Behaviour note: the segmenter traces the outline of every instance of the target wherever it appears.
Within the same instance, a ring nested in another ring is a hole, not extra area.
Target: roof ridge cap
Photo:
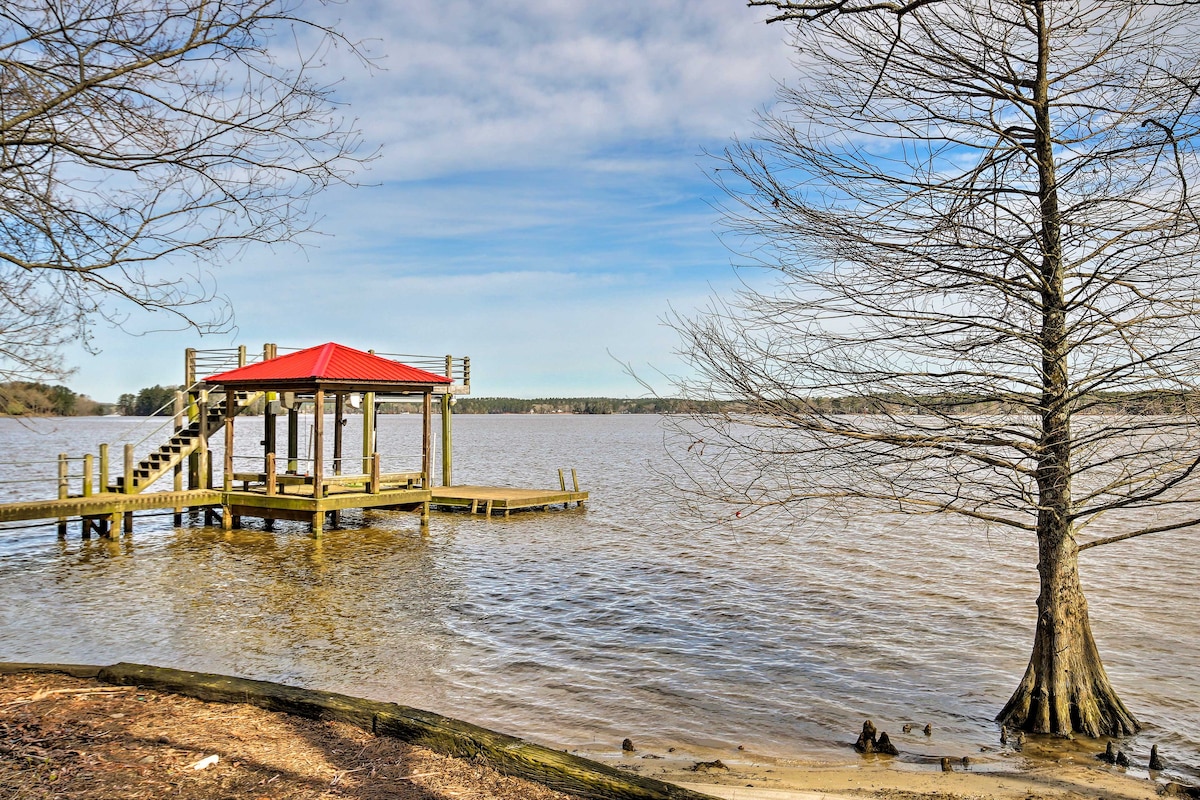
[[[322,377],[331,359],[335,349],[338,345],[332,341],[322,346],[322,349],[317,358],[312,369],[312,377]]]

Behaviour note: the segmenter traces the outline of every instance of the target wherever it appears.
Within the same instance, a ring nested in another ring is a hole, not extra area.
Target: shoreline
[[[964,765],[959,760],[949,773],[926,757],[865,756],[857,761],[770,757],[743,750],[730,752],[689,748],[667,748],[673,752],[576,749],[564,754],[427,712],[395,706],[430,728],[414,731],[402,726],[372,733],[377,717],[365,725],[350,719],[354,698],[274,684],[131,665],[100,667],[40,664],[0,664],[3,687],[21,683],[25,698],[0,705],[1,713],[14,706],[23,713],[37,709],[37,701],[89,691],[108,699],[121,692],[126,700],[144,701],[151,692],[161,713],[169,713],[172,701],[200,704],[223,732],[226,721],[248,713],[263,715],[255,724],[292,729],[296,724],[286,705],[294,703],[311,725],[356,725],[367,739],[430,748],[440,756],[470,756],[468,763],[487,764],[501,774],[536,779],[542,786],[577,796],[714,797],[729,800],[815,800],[820,797],[871,798],[906,800],[914,798],[990,798],[996,800],[1027,800],[1031,798],[1087,798],[1091,800],[1153,800],[1167,785],[1166,779],[1139,769],[1112,767],[1095,759],[1096,742],[1053,743],[1027,742],[1022,753],[990,751]],[[528,787],[497,793],[474,786],[470,797],[495,798],[531,796]],[[104,714],[123,723],[151,706],[127,701],[118,713]],[[171,731],[172,742],[184,734],[201,738],[215,735],[181,719],[181,732]],[[519,760],[506,761],[503,751],[525,748]],[[551,765],[567,763],[576,773],[554,773]],[[611,772],[623,774],[632,788],[624,789]],[[494,775],[479,773],[478,781],[495,785]],[[480,745],[497,736],[495,752]],[[454,772],[450,767],[437,767],[437,776]],[[599,785],[613,794],[588,793]],[[158,756],[152,752],[140,763],[152,763]],[[393,777],[388,780],[411,782],[408,776]],[[383,798],[405,794],[370,794]]]
[[[847,758],[767,756],[749,751],[725,751],[679,748],[669,754],[651,748],[630,753],[581,749],[571,751],[643,775],[730,800],[807,800],[864,797],[898,800],[906,798],[988,798],[992,800],[1028,800],[1032,798],[1082,798],[1110,800],[1150,800],[1170,793],[1165,787],[1179,787],[1168,777],[1136,767],[1120,768],[1095,759],[1095,750],[1103,748],[1092,740],[1068,742],[1031,740],[1021,752],[993,750],[981,753],[966,765],[954,758],[951,772],[943,772],[941,760],[909,753],[896,757],[877,755],[861,756],[848,747]],[[724,766],[695,768],[718,760]]]

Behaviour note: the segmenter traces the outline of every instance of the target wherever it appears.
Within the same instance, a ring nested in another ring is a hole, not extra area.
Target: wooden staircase
[[[210,402],[206,420],[197,419],[175,430],[167,442],[151,453],[134,467],[132,486],[127,492],[124,476],[116,476],[114,483],[106,488],[110,492],[134,494],[142,492],[200,448],[201,438],[201,425],[206,424],[206,435],[210,437],[223,428],[226,414],[226,397],[213,401],[217,395],[210,395]],[[234,396],[235,407],[234,416],[240,414],[258,400],[264,397],[264,392],[237,392]]]

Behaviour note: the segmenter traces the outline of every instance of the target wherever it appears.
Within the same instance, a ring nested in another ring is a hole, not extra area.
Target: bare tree
[[[1200,176],[1196,147],[1200,127],[1198,18],[1186,5],[1100,0],[1050,3],[1044,0],[751,2],[792,26],[799,76],[762,120],[758,137],[727,148],[717,173],[728,194],[727,219],[738,250],[775,276],[770,282],[752,274],[741,293],[699,314],[673,317],[694,372],[682,387],[691,396],[732,401],[725,415],[696,415],[680,427],[691,439],[690,490],[755,511],[809,512],[824,506],[921,514],[951,513],[1037,537],[1040,586],[1033,652],[1025,675],[998,719],[1005,725],[1048,734],[1129,735],[1139,726],[1110,685],[1092,635],[1076,557],[1089,548],[1200,523],[1200,493],[1191,481],[1200,459],[1195,381],[1200,373],[1200,229],[1191,191]]]
[[[37,379],[62,375],[61,344],[85,338],[97,315],[120,321],[122,303],[169,314],[200,329],[228,324],[228,307],[210,304],[211,317],[199,320],[191,312],[216,295],[198,264],[221,259],[247,243],[289,241],[308,227],[307,202],[317,191],[347,178],[358,162],[359,135],[332,102],[331,85],[318,82],[314,73],[334,47],[362,59],[362,51],[333,30],[299,18],[297,0],[7,0],[0,13],[0,379]]]

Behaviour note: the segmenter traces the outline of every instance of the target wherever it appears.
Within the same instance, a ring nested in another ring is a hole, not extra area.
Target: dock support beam
[[[335,393],[334,447],[333,452],[333,475],[343,475],[342,463],[344,411],[345,393]]]
[[[122,493],[127,494],[134,494],[134,448],[132,444],[128,443],[124,445],[123,458],[123,482]]]
[[[66,499],[69,494],[69,463],[67,454],[60,454],[58,458],[58,499]],[[57,529],[59,538],[66,538],[67,532],[67,519],[64,517],[59,517]]]
[[[325,391],[318,388],[314,393],[314,431],[313,462],[313,496],[315,500],[320,500],[323,496],[323,477],[324,463],[323,459],[324,411]]]
[[[448,393],[441,397],[442,452],[442,486],[452,486],[452,426],[451,409],[452,395]]]
[[[453,396],[449,391],[441,397],[442,447],[442,486],[452,486],[452,439],[451,410],[453,402]],[[453,380],[453,356],[448,354],[445,358],[445,368],[444,373],[447,378]]]
[[[367,473],[370,469],[372,454],[376,452],[375,443],[376,408],[375,400],[376,396],[374,392],[363,393],[362,401],[363,429],[363,443],[362,450],[363,464],[362,471]]]
[[[176,431],[183,430],[183,425],[185,402],[185,394],[181,391],[176,391],[174,407],[174,426]],[[173,488],[177,493],[183,489],[183,465],[182,460],[173,467]],[[182,526],[182,507],[178,506],[174,509],[173,524],[177,527]]]
[[[432,446],[432,393],[427,391],[423,395],[422,410],[423,422],[422,431],[423,435],[422,442],[422,488],[427,490],[431,488]]]
[[[298,474],[298,441],[299,411],[296,405],[297,401],[293,398],[291,406],[288,411],[287,472],[291,474]]]
[[[225,396],[224,465],[223,489],[227,492],[231,491],[233,487],[234,459],[234,422],[236,406],[233,390],[230,386],[225,386]]]
[[[110,491],[109,446],[106,442],[99,445],[99,479],[100,491],[106,493]]]

